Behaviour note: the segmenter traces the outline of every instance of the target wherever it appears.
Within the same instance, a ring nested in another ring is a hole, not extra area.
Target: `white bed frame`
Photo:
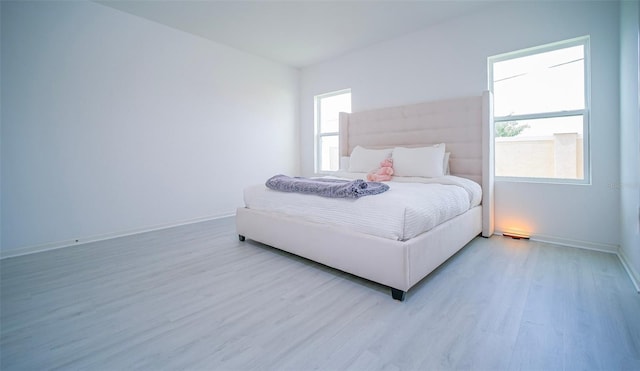
[[[348,156],[356,145],[372,148],[425,145],[444,142],[450,155],[450,174],[471,179],[481,184],[483,188],[482,204],[410,240],[399,241],[358,233],[324,224],[308,222],[276,213],[241,208],[237,209],[237,231],[241,241],[248,238],[390,287],[393,298],[402,301],[407,291],[482,232],[484,238],[493,235],[493,133],[491,129],[492,101],[490,92],[484,92],[482,96],[476,96],[372,110],[348,114],[340,113],[340,156]]]

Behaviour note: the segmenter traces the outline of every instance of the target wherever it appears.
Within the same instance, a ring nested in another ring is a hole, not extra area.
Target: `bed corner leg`
[[[239,241],[245,241],[245,236],[241,235],[238,235]]]
[[[391,291],[393,299],[400,301],[404,301],[406,292],[404,291],[393,288],[391,288]]]

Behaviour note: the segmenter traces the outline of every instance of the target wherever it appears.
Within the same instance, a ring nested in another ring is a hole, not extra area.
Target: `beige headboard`
[[[482,95],[377,109],[340,115],[340,156],[349,156],[354,148],[358,145],[368,148],[379,148],[400,146],[404,147],[446,143],[446,152],[450,152],[450,173],[454,175],[471,179],[483,185],[483,222],[486,226],[483,235],[490,236],[493,232],[493,133],[491,128],[492,110],[491,94],[485,91]]]

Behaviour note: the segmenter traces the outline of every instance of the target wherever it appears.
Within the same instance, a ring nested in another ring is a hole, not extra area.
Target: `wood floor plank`
[[[316,370],[515,369],[640,369],[640,301],[616,255],[522,240],[518,241],[496,236],[489,239],[477,238],[408,292],[405,302],[392,301],[388,288],[252,241],[238,242],[233,217],[0,260],[0,370],[51,369],[154,369]]]

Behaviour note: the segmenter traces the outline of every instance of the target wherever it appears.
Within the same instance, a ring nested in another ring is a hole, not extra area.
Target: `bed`
[[[238,208],[236,216],[237,233],[241,242],[248,238],[389,287],[393,298],[403,302],[407,291],[477,236],[490,237],[493,233],[493,165],[491,119],[492,102],[490,92],[485,92],[481,95],[340,114],[340,156],[348,157],[358,148],[372,150],[425,148],[441,142],[445,145],[448,159],[443,166],[448,165],[450,176],[444,176],[445,182],[477,184],[481,190],[476,201],[471,200],[474,196],[468,191],[458,191],[459,194],[469,193],[469,208],[463,212],[456,211],[446,217],[444,222],[426,227],[426,231],[416,230],[406,233],[406,228],[400,225],[400,232],[373,232],[377,227],[367,229],[367,225],[356,227],[338,222],[338,218],[330,216],[315,218],[310,211],[313,207],[301,206],[308,213],[304,218],[283,206],[289,203],[293,208],[304,198],[323,199],[317,196],[291,194],[267,190],[272,193],[279,193],[280,199],[259,203],[261,192],[265,192],[265,185],[245,188],[245,207]],[[389,184],[394,192],[403,188],[420,187],[415,183],[439,183],[429,179],[418,181],[409,177],[394,177]],[[384,194],[357,199],[372,198],[367,202],[382,205],[381,215],[394,213],[381,201]],[[327,199],[325,209],[335,209],[341,200]],[[343,171],[338,177],[355,178],[366,175]]]

